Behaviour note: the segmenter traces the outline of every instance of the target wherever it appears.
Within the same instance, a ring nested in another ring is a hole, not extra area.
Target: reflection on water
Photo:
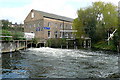
[[[104,78],[108,76],[110,74],[117,73],[118,71],[118,59],[117,55],[108,54],[111,52],[96,51],[84,50],[62,49],[60,49],[48,48],[42,47],[44,48],[32,48],[28,49],[25,51],[23,51],[12,53],[12,57],[9,56],[11,55],[10,53],[6,54],[2,54],[2,61],[3,75],[1,75],[5,78],[21,78],[40,77],[59,78],[84,78],[95,77],[99,78],[100,77]]]

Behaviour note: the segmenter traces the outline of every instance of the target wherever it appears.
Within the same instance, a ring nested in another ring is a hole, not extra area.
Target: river
[[[5,78],[91,78],[89,77],[96,78],[105,78],[109,75],[111,74],[118,73],[118,56],[116,53],[107,51],[99,51],[85,50],[77,49],[79,50],[73,49],[60,49],[44,47],[42,48],[30,48],[26,50],[22,50],[18,52],[3,54],[1,54],[2,58],[2,77]]]

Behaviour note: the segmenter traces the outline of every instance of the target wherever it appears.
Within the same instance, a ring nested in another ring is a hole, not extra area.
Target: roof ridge
[[[47,17],[51,17],[52,18],[64,20],[69,21],[73,21],[73,19],[68,17],[63,16],[52,13],[50,13],[42,11],[31,9],[38,12],[40,12],[43,16]]]

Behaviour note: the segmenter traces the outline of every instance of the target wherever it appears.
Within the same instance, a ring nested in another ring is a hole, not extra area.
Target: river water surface
[[[104,78],[111,74],[117,73],[118,71],[118,55],[113,52],[98,51],[84,50],[65,49],[58,49],[52,48],[45,47],[41,48],[29,48],[29,49],[18,52],[3,54],[2,55],[2,77],[5,78],[88,78],[92,77],[97,78]]]

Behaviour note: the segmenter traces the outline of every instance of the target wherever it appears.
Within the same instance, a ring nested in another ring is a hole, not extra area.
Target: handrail
[[[13,33],[0,33],[1,34],[15,34]]]
[[[11,36],[0,36],[1,37],[13,37]]]
[[[33,41],[31,40],[7,40],[11,42],[12,41]],[[5,40],[0,40],[1,43],[2,41],[5,42],[7,41]]]

